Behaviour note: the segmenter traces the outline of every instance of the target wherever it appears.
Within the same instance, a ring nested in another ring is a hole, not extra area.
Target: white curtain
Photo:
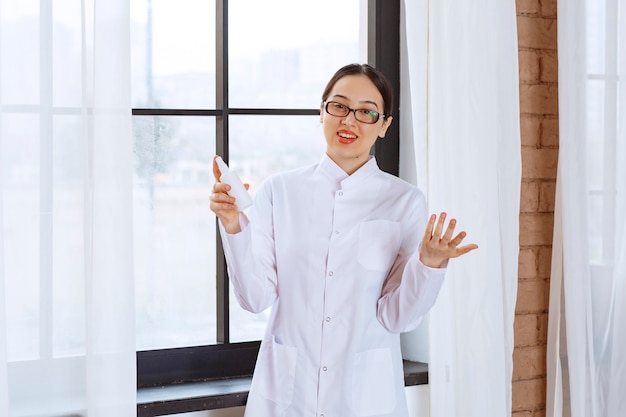
[[[136,391],[132,230],[132,188],[133,170],[130,101],[129,0],[54,0],[0,0],[0,415],[13,417],[70,415],[123,417],[136,415]]]
[[[620,417],[626,409],[626,307],[626,232],[624,218],[626,210],[626,86],[620,79],[626,75],[626,8],[621,0],[569,0],[558,2],[559,114],[560,138],[550,299],[548,342],[547,417]]]
[[[431,213],[447,212],[459,220],[459,228],[468,232],[467,243],[478,243],[479,249],[461,258],[451,261],[445,284],[428,320],[430,404],[432,417],[470,416],[499,417],[510,415],[514,316],[517,288],[519,210],[521,179],[521,152],[519,118],[518,56],[515,0],[493,0],[469,1],[455,0],[405,0],[403,10],[401,129],[401,176],[415,183],[426,192]]]

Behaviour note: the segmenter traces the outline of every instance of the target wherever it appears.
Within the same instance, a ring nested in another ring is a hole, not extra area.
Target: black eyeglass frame
[[[353,109],[342,103],[334,101],[328,101],[324,103],[324,108],[326,112],[330,115],[337,117],[347,117],[350,113],[350,112],[354,113],[355,119],[360,122],[368,124],[376,124],[382,117],[383,121],[387,116],[376,111],[368,109]],[[348,110],[346,114],[340,115],[331,113],[328,108],[330,104],[337,104],[343,107]],[[362,120],[360,120],[357,112],[376,113],[377,117],[375,121],[371,122]]]

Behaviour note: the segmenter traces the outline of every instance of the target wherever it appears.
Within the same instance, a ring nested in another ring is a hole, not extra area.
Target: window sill
[[[251,377],[240,377],[236,378],[177,384],[164,386],[139,388],[137,392],[137,417],[150,417],[197,411],[217,409],[241,406],[246,404]],[[428,365],[423,363],[404,361],[404,370],[405,386],[410,386],[428,384]]]

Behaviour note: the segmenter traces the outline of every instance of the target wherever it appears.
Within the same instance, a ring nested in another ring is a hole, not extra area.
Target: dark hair
[[[393,91],[391,83],[385,75],[375,68],[367,64],[347,64],[335,72],[335,73],[329,81],[322,95],[322,108],[336,82],[345,76],[352,75],[364,75],[368,77],[378,89],[381,94],[383,99],[384,113],[386,117],[392,115],[393,105]]]

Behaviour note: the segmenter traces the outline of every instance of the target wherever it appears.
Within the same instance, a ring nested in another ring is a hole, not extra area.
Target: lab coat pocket
[[[381,348],[364,351],[356,354],[353,370],[353,375],[352,388],[353,386],[352,399],[353,407],[358,416],[363,417],[391,413],[394,409],[396,405],[396,396],[394,384],[394,375],[391,352],[389,348]]]
[[[254,376],[255,382],[260,394],[265,398],[275,403],[278,411],[282,411],[291,405],[293,398],[297,353],[297,348],[284,345],[278,342],[274,336],[271,342],[262,348],[259,354],[257,368]]]
[[[386,220],[374,220],[359,224],[358,241],[358,261],[364,267],[371,270],[386,271],[390,268],[397,256],[401,243],[400,223]]]

